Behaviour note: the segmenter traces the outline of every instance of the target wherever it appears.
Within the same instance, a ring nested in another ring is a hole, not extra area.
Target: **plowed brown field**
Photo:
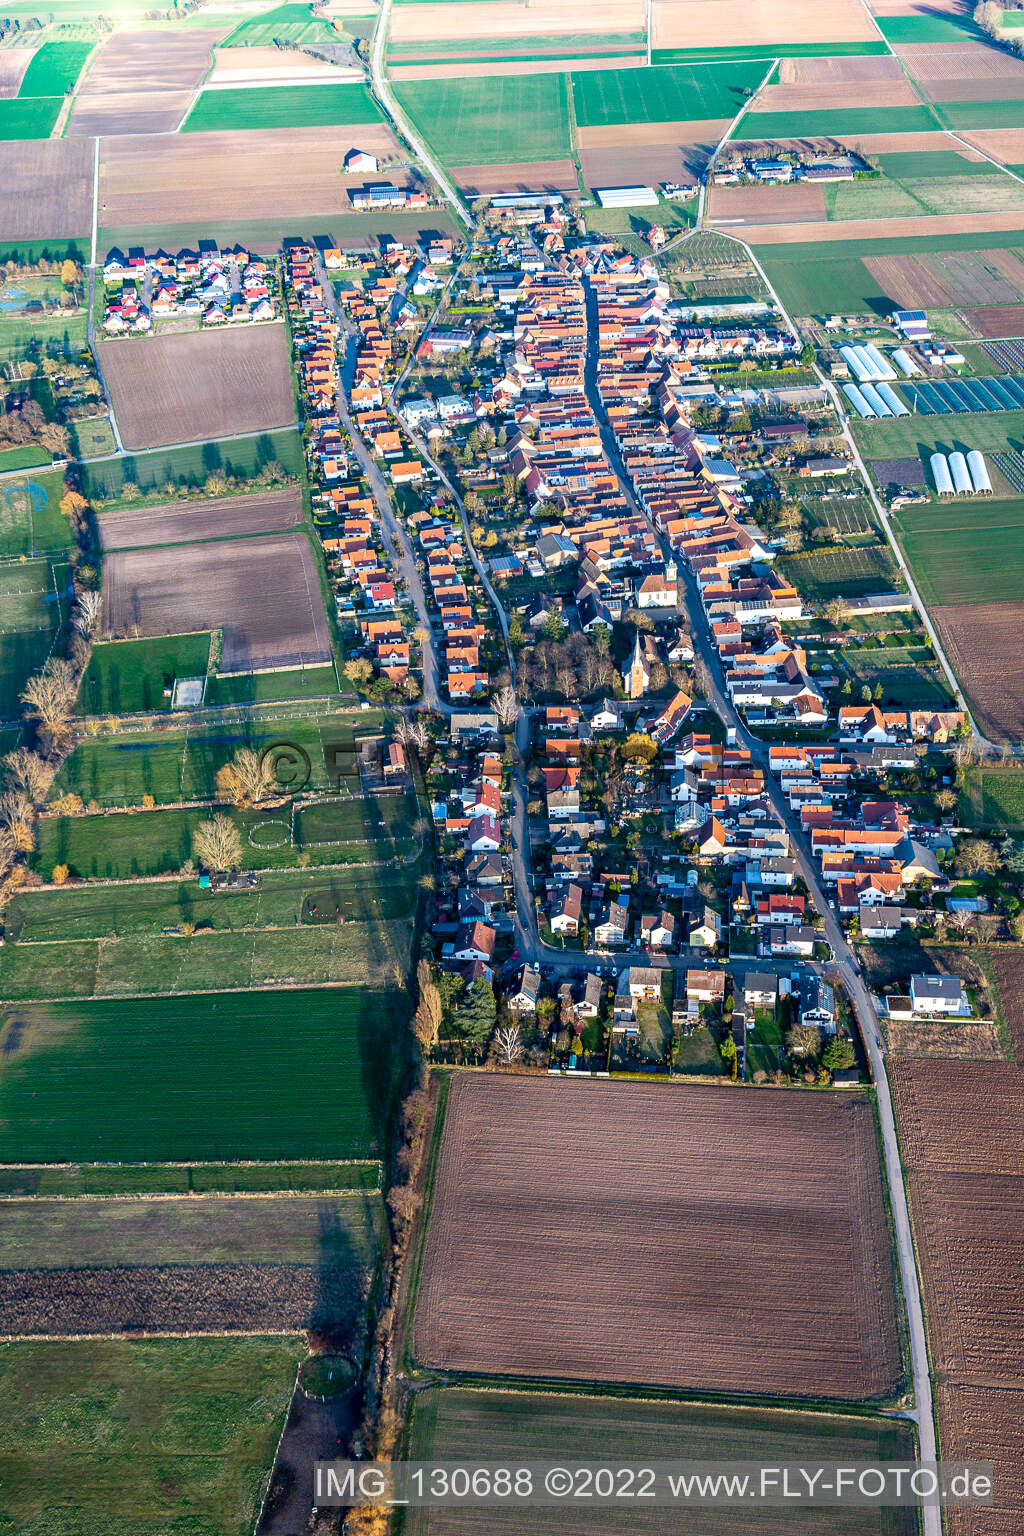
[[[993,1460],[996,1466],[996,1508],[959,1511],[949,1519],[949,1530],[957,1536],[1014,1536],[1024,1527],[1024,1434],[1022,1430],[1024,1351],[1024,952],[1001,948],[990,952],[1016,1059],[1013,1065],[890,1059],[889,1067],[922,1277],[931,1352],[938,1385],[940,1454],[948,1459]]]
[[[201,541],[212,538],[282,531],[297,525],[303,515],[301,493],[296,487],[202,502],[176,503],[140,510],[130,509],[100,514],[97,520],[103,552]]]
[[[295,421],[286,330],[282,324],[271,323],[144,338],[101,342],[97,346],[100,365],[109,390],[125,448],[132,451],[277,428]]]
[[[905,77],[898,60],[890,55],[855,57],[810,57],[783,59],[780,64],[779,79],[782,84],[795,84],[807,86],[832,82],[838,84],[899,80]]]
[[[23,76],[33,55],[33,50],[26,48],[7,48],[0,51],[0,99],[17,97]]]
[[[1024,304],[1015,304],[964,309],[963,315],[979,336],[990,338],[1017,338],[1024,337]]]
[[[561,191],[576,196],[578,192],[575,163],[567,160],[524,162],[506,165],[461,166],[451,172],[453,178],[469,196],[489,196],[494,194],[539,191]]]
[[[308,537],[299,531],[248,539],[113,552],[103,561],[103,608],[106,631],[115,637],[156,636],[223,627],[224,641],[221,670],[229,672],[329,662],[331,653],[317,565]]]
[[[41,240],[60,237],[81,238],[89,234],[92,224],[94,150],[91,143],[61,139],[48,140],[0,142],[0,185],[3,189],[2,233],[5,239]]]
[[[841,82],[834,80],[821,83],[781,84],[765,87],[758,93],[757,112],[776,112],[823,111],[841,108],[859,108],[864,105],[865,95],[869,93],[872,106],[880,108],[893,106],[920,105],[920,95],[903,75],[898,79],[872,80],[867,91],[864,82]]]
[[[969,130],[961,136],[985,153],[1000,162],[1009,165],[1018,165],[1024,162],[1024,129],[1007,128],[1000,130]]]
[[[437,43],[445,39],[460,43],[469,37],[474,39],[586,34],[612,34],[645,30],[646,16],[643,0],[533,0],[529,6],[510,5],[503,0],[465,0],[456,7],[441,0],[437,2],[395,6],[391,16],[390,37],[392,43],[421,42]]]
[[[992,739],[1019,741],[1024,733],[1024,654],[1020,642],[1024,619],[1024,601],[936,607],[931,612],[950,662],[967,694],[981,731]],[[999,657],[999,668],[992,667],[992,657]]]
[[[384,124],[316,129],[293,129],[161,136],[129,136],[102,141],[100,171],[100,222],[105,229],[142,228],[167,224],[210,224],[251,219],[300,220],[347,211],[346,187],[365,183],[366,175],[346,177],[340,173],[347,150],[356,146],[380,157],[397,155],[399,145]],[[387,170],[387,179],[403,183],[403,173]],[[255,211],[252,187],[260,187]]]
[[[786,43],[845,42],[878,38],[866,9],[856,0],[830,0],[826,5],[817,0],[717,0],[713,5],[704,0],[652,0],[653,47],[717,48],[728,42],[737,46],[776,46],[781,54]]]
[[[745,223],[787,223],[795,220],[824,221],[826,217],[824,190],[821,185],[803,184],[792,187],[713,187],[709,194],[709,217],[711,221],[741,221]]]
[[[128,30],[115,32],[94,57],[80,84],[70,115],[66,133],[71,137],[170,132],[175,131],[190,103],[193,93],[211,67],[213,46],[227,34],[228,28],[187,30],[181,27],[133,32]]]
[[[485,76],[490,77],[575,71],[642,68],[646,63],[645,55],[634,53],[629,55],[608,56],[597,58],[581,55],[554,59],[549,58],[496,61],[478,60],[416,65],[398,64],[389,67],[389,78],[400,81]]]
[[[887,238],[934,236],[938,245],[944,236],[984,231],[997,232],[1020,229],[1020,213],[1002,212],[987,214],[969,214],[933,216],[925,215],[919,218],[895,218],[880,220],[854,220],[834,221],[824,225],[814,238],[832,243],[878,239],[880,232]],[[808,240],[806,226],[796,223],[771,226],[752,226],[744,231],[744,238],[753,243],[799,243]]]
[[[785,1093],[475,1076],[457,1078],[452,1085],[415,1320],[417,1357],[438,1368],[589,1380],[656,1383],[714,1391],[792,1394],[851,1399],[888,1395],[900,1378],[891,1265],[872,1106],[861,1096]],[[822,1308],[822,1326],[810,1322],[814,1305]],[[723,1348],[722,1306],[729,1341]]]

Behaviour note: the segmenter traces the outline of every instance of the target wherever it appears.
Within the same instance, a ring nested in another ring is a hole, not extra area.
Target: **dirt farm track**
[[[416,1313],[414,1347],[421,1362],[444,1369],[594,1381],[651,1382],[677,1387],[859,1399],[889,1395],[900,1379],[893,1283],[872,1106],[861,1096],[578,1082],[473,1076],[452,1083]]]
[[[110,393],[125,448],[132,451],[282,427],[296,420],[285,326],[272,322],[216,331],[207,330],[136,339],[131,338],[97,343],[99,362]]]

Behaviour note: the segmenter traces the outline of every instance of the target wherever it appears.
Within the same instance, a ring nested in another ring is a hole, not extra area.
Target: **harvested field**
[[[885,219],[884,238],[919,237],[934,239],[937,247],[949,236],[982,232],[996,233],[1019,230],[1021,226],[1020,214],[1010,211],[993,213]],[[832,243],[873,240],[879,237],[879,221],[875,219],[853,219],[830,222],[815,232],[814,240]],[[808,239],[807,225],[798,224],[752,226],[744,230],[744,238],[754,244],[801,243]]]
[[[54,238],[80,238],[92,228],[94,156],[93,145],[64,139],[0,142],[0,184],[4,189],[3,236],[5,240],[44,240]]]
[[[295,421],[287,335],[283,324],[272,323],[223,330],[176,334],[135,340],[98,342],[96,349],[126,450],[132,451],[282,427]]]
[[[334,1280],[318,1266],[224,1264],[193,1266],[89,1268],[0,1272],[0,1331],[10,1336],[209,1332],[219,1333],[297,1330],[328,1325],[340,1335],[340,1342],[357,1338],[356,1319],[362,1312],[366,1296],[353,1296],[348,1275]]]
[[[317,559],[305,533],[293,532],[256,538],[112,554],[103,563],[104,620],[107,633],[114,636],[156,636],[223,627],[222,672],[247,672],[270,667],[329,662],[332,654],[320,586]]]
[[[533,191],[555,191],[570,192],[575,197],[578,193],[575,164],[570,159],[550,161],[528,162],[504,165],[464,166],[453,173],[453,178],[461,189],[470,197]]]
[[[208,83],[213,85],[270,84],[280,81],[290,84],[301,83],[308,79],[338,78],[338,66],[302,51],[295,51],[269,45],[217,49],[214,55],[214,67]]]
[[[148,508],[144,511],[130,509],[102,514],[98,518],[101,543],[104,552],[185,543],[222,537],[275,532],[295,527],[302,519],[302,498],[297,488],[279,490],[203,502],[193,502],[183,507],[180,503]]]
[[[987,338],[1024,338],[1024,305],[1019,304],[963,309],[963,316],[977,335]]]
[[[890,1051],[903,1055],[935,1059],[1002,1061],[1006,1056],[999,1038],[998,1027],[992,1024],[970,1024],[944,1025],[890,1020],[885,1027]]]
[[[652,0],[652,35],[654,47],[719,48],[724,39],[735,38],[745,46],[766,45],[783,54],[786,42],[803,43],[849,42],[878,39],[865,8],[855,0],[836,0],[824,7],[815,0],[789,0],[782,8],[772,0],[721,0],[710,6],[703,0]]]
[[[965,39],[956,44],[902,46],[895,50],[898,58],[923,88],[928,96],[942,100],[980,100],[1017,95],[1016,83],[1024,81],[1024,62],[1010,53],[981,42]]]
[[[781,85],[813,86],[829,84],[842,85],[853,83],[897,81],[905,78],[898,60],[890,55],[875,56],[833,57],[815,56],[781,59],[778,76]]]
[[[697,185],[717,145],[717,140],[707,139],[699,142],[685,143],[673,142],[644,144],[636,148],[580,150],[580,162],[585,182],[588,187],[628,184],[637,179],[649,184],[669,181],[683,185]]]
[[[995,1463],[997,1496],[995,1509],[946,1509],[946,1526],[949,1536],[1017,1536],[1024,1525],[1024,1487],[1021,1426],[1022,1395],[1020,1390],[940,1383],[937,1390],[937,1404],[941,1429],[943,1455],[950,1460],[973,1457]]]
[[[83,78],[71,111],[67,131],[69,137],[172,132],[177,128],[197,88],[210,68],[213,47],[229,29],[178,29],[115,32],[99,51]]]
[[[1024,128],[966,130],[961,136],[1001,163],[1012,166],[1017,166],[1024,163]]]
[[[930,610],[950,662],[967,695],[980,730],[992,739],[1018,741],[1024,736],[1024,654],[1020,645],[1020,636],[1024,627],[1024,602],[997,602],[935,607]],[[999,669],[992,668],[991,657],[999,657]]]
[[[14,98],[18,96],[22,80],[34,51],[27,48],[0,48],[0,99]]]
[[[522,1078],[460,1077],[452,1085],[415,1321],[415,1349],[422,1362],[448,1369],[605,1381],[649,1381],[708,1390],[860,1398],[889,1395],[900,1378],[892,1278],[872,1109],[866,1098],[789,1095],[606,1083],[596,1095],[591,1085]],[[791,1271],[803,1298],[828,1295],[829,1325],[819,1336],[807,1327],[806,1308],[779,1307]],[[722,1351],[717,1322],[724,1288],[731,1288],[735,1326],[729,1351]],[[851,1278],[840,1290],[829,1282],[837,1271]]]
[[[702,120],[579,126],[576,137],[580,151],[611,149],[637,149],[645,146],[675,143],[682,145],[695,141],[704,141],[717,144],[728,126],[727,119],[700,119]]]
[[[345,154],[355,145],[382,158],[399,154],[398,142],[383,123],[323,129],[303,128],[165,136],[158,139],[128,136],[101,143],[100,180],[101,224],[108,228],[146,227],[161,224],[207,225],[252,217],[252,185],[260,186],[260,216],[285,220],[330,215],[346,209],[348,179],[340,174]],[[365,175],[350,180],[362,185]]]
[[[788,84],[768,85],[757,94],[757,112],[813,112],[863,107],[865,97],[865,84],[861,81],[844,82],[832,80],[813,84]],[[919,105],[921,98],[908,79],[901,75],[899,79],[884,79],[870,82],[871,105],[875,107]],[[885,62],[881,59],[864,62]]]
[[[390,41],[392,45],[416,42],[439,43],[445,39],[460,44],[466,39],[560,36],[589,33],[598,36],[645,30],[646,20],[643,0],[573,0],[572,5],[560,0],[534,0],[528,8],[510,5],[499,0],[464,0],[458,4],[445,3],[398,4],[394,7],[390,21]]]
[[[731,223],[786,223],[798,218],[811,222],[825,221],[826,215],[824,187],[812,184],[799,184],[794,187],[713,187],[709,193],[709,220]]]
[[[948,1521],[955,1536],[1011,1536],[1021,1528],[1024,1502],[1020,1467],[1021,1378],[1024,1373],[1024,1263],[1024,1070],[1024,956],[1019,949],[999,948],[989,952],[1016,1055],[1015,1065],[891,1060],[890,1070],[919,1255],[931,1348],[938,1381],[937,1401],[942,1455],[950,1459],[966,1454],[996,1462],[996,1504],[993,1510],[962,1511]]]

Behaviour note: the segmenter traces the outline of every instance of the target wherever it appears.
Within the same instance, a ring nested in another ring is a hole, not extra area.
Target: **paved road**
[[[427,168],[461,223],[471,230],[475,222],[466,209],[460,196],[441,165],[413,128],[393,93],[385,73],[384,60],[390,20],[391,0],[381,0],[377,24],[373,35],[370,64],[370,73],[372,88],[380,103],[420,160]]]
[[[318,257],[317,270],[325,302],[337,319],[347,340],[342,361],[342,380],[338,395],[338,414],[340,424],[349,435],[353,450],[372,492],[389,546],[389,557],[401,577],[415,609],[419,623],[428,638],[422,649],[423,701],[429,709],[438,709],[440,702],[438,663],[428,605],[410,539],[404,527],[393,511],[390,489],[354,423],[348,409],[348,394],[356,364],[356,332],[340,306],[322,260]]]
[[[695,651],[707,669],[708,697],[725,724],[735,730],[737,743],[747,748],[764,773],[767,796],[791,835],[793,853],[814,905],[824,920],[824,933],[834,952],[835,966],[850,995],[875,1084],[883,1142],[885,1168],[893,1213],[899,1266],[908,1319],[915,1401],[921,1460],[936,1460],[933,1403],[920,1290],[894,1114],[884,1059],[884,1049],[874,1004],[861,976],[859,964],[826,897],[807,838],[773,775],[768,771],[768,746],[750,734],[725,690],[724,677],[692,572],[684,567],[682,583]],[[597,387],[597,303],[589,283],[587,287],[588,342],[584,386],[600,427],[605,447],[628,501],[644,515],[628,481]],[[936,1508],[923,1511],[925,1536],[941,1536],[941,1514]],[[648,518],[666,556],[673,552]]]

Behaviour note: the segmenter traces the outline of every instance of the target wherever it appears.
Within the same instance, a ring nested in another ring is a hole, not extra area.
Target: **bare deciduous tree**
[[[519,718],[520,708],[515,689],[509,684],[500,689],[494,698],[493,705],[494,711],[500,724],[505,727],[513,727]]]
[[[269,758],[252,748],[243,747],[216,774],[217,789],[239,808],[259,805],[271,798],[277,786]]]
[[[93,637],[98,629],[101,609],[101,593],[93,590],[85,590],[80,593],[71,618],[72,625],[82,634],[89,638]]]
[[[7,776],[12,786],[24,792],[34,804],[40,804],[45,797],[54,776],[52,767],[38,754],[22,747],[8,754],[4,760]]]
[[[239,868],[242,860],[242,846],[240,833],[236,825],[227,815],[218,814],[209,821],[201,824],[194,830],[192,842],[194,854],[203,866],[216,873],[225,873]]]
[[[77,688],[74,670],[69,661],[62,658],[50,658],[40,672],[29,678],[21,697],[31,715],[38,720],[41,726],[54,737],[66,731],[68,720],[73,709]]]
[[[503,1065],[512,1065],[522,1060],[524,1056],[520,1027],[517,1023],[499,1027],[494,1037],[493,1048],[496,1059]]]

